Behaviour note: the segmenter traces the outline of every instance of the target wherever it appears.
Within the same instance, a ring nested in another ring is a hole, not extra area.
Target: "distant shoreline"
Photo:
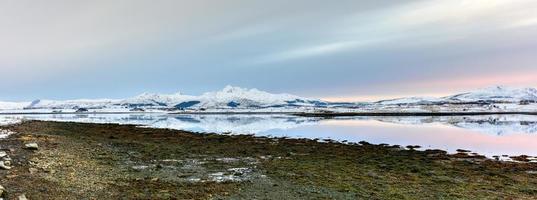
[[[81,115],[102,114],[106,115],[119,114],[155,114],[178,115],[276,115],[280,114],[291,115],[306,117],[327,117],[350,116],[460,116],[483,115],[537,115],[537,112],[345,112],[323,113],[292,112],[174,112],[170,113],[162,112],[63,112],[59,113],[55,112],[37,112],[19,113],[11,112],[9,113],[0,113],[0,115],[71,115]]]

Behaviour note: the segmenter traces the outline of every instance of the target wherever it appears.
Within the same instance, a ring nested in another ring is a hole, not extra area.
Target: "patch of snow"
[[[0,110],[20,110],[22,109],[30,103],[28,102],[4,102],[0,101]]]
[[[0,118],[0,126],[9,125],[11,124],[15,124],[21,122],[22,118],[21,116],[3,116],[1,117]]]
[[[0,129],[0,139],[4,139],[13,134],[14,134],[14,132],[7,130]]]

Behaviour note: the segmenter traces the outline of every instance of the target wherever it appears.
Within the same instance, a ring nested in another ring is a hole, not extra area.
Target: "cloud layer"
[[[332,2],[317,0],[282,1],[278,0],[268,2],[240,0],[212,1],[161,0],[157,1],[129,0],[78,2],[63,0],[40,2],[26,0],[0,1],[0,100],[24,100],[36,98],[61,98],[123,97],[146,91],[171,92],[178,90],[194,93],[217,89],[228,84],[259,88],[274,92],[289,92],[307,96],[329,98],[372,98],[383,96],[441,94],[496,84],[537,86],[537,79],[529,75],[537,73],[534,61],[537,43],[533,36],[537,34],[537,2],[529,0],[462,0],[344,1]]]

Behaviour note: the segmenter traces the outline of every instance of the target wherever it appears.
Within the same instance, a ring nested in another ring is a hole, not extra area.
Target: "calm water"
[[[523,155],[537,156],[537,116],[517,115],[485,116],[417,117],[349,117],[329,119],[300,117],[284,115],[176,115],[154,114],[95,114],[73,115],[61,114],[57,115],[0,115],[0,124],[23,120],[41,120],[103,123],[136,124],[149,127],[178,129],[199,132],[208,132],[242,134],[251,134],[267,136],[285,136],[297,138],[328,138],[341,141],[346,140],[350,142],[365,141],[376,144],[382,143],[404,145],[419,145],[425,148],[441,149],[453,152],[457,149],[465,149],[489,156],[498,155]]]

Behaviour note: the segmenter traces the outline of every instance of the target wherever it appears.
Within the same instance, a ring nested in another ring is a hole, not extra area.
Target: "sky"
[[[0,0],[0,101],[22,101],[37,99],[120,98],[134,96],[142,92],[199,94],[220,89],[227,85],[258,89],[276,93],[287,93],[336,101],[374,100],[407,96],[440,96],[495,85],[523,87],[537,87],[537,38],[537,0],[344,0],[335,1],[317,0],[279,0],[263,1],[241,0],[102,0],[84,1],[62,0],[37,1],[27,0]]]

